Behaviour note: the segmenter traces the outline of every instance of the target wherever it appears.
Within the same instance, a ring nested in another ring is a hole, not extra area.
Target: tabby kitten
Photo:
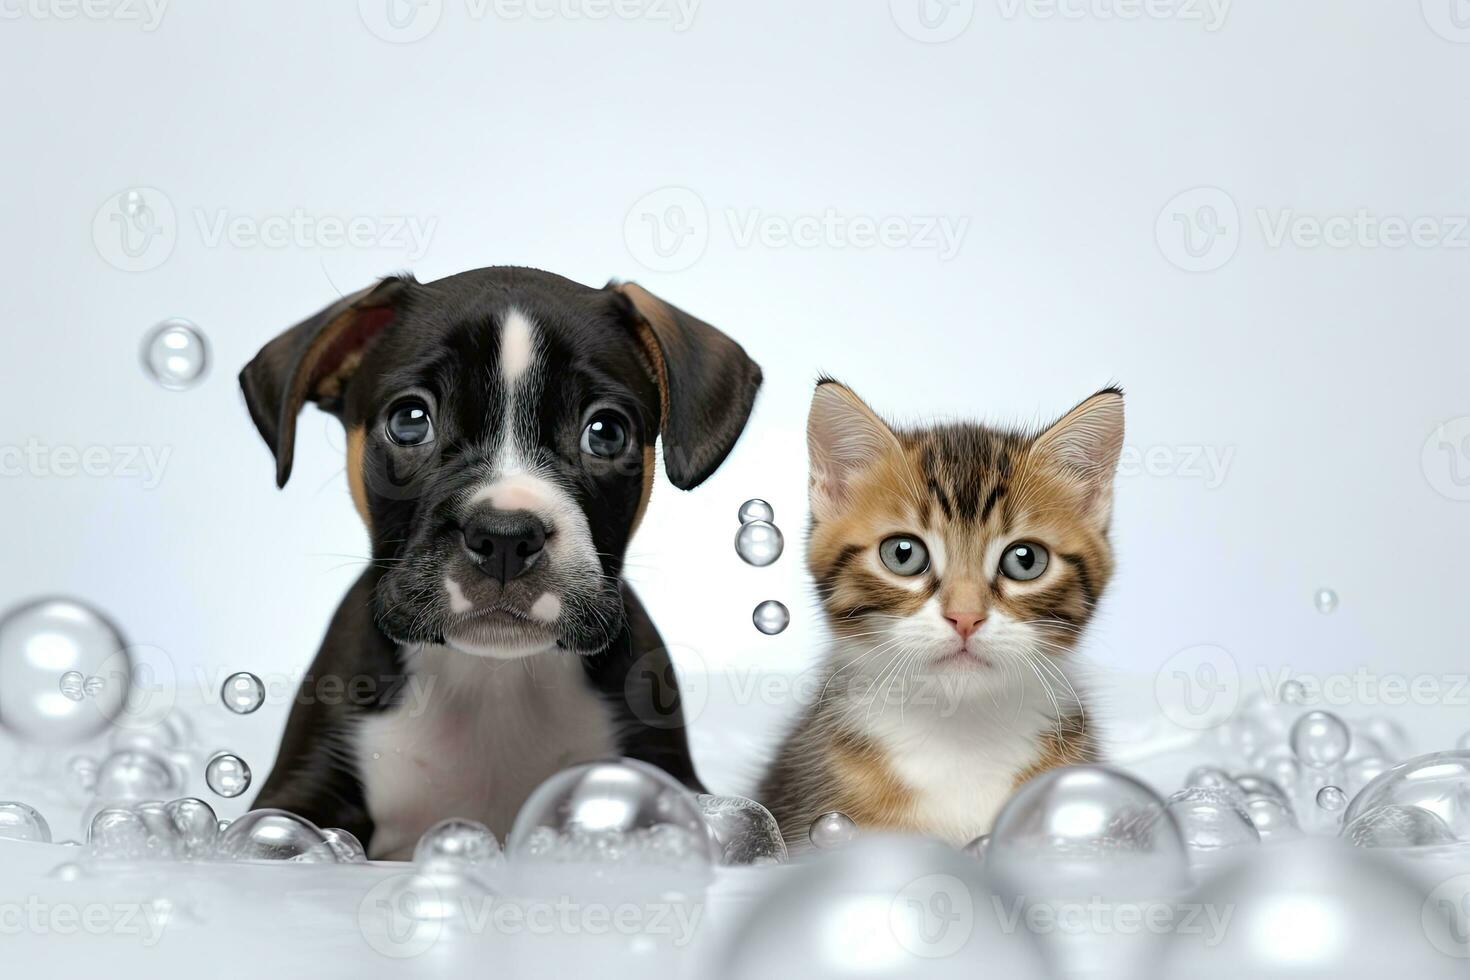
[[[811,822],[822,813],[842,810],[862,827],[920,833],[962,844],[987,831],[997,811],[1019,783],[1048,768],[1096,760],[1097,753],[1071,655],[1113,570],[1108,538],[1114,473],[1123,444],[1123,394],[1113,387],[1096,393],[1042,432],[1006,431],[968,423],[895,431],[843,384],[823,379],[815,391],[808,424],[811,524],[806,557],[832,634],[820,695],[782,745],[758,795],[777,818],[789,844],[804,848]]]

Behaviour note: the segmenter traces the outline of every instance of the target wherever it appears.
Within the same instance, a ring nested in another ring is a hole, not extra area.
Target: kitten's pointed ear
[[[1105,526],[1111,514],[1114,477],[1123,446],[1124,432],[1124,398],[1121,389],[1107,388],[1090,397],[1071,410],[1036,439],[1032,450],[1042,454],[1077,480],[1082,489],[1089,516],[1100,525]]]
[[[893,430],[847,386],[823,377],[814,393],[807,428],[810,470],[810,504],[814,519],[820,521],[838,515],[851,506],[854,476],[892,453],[902,451]]]
[[[339,409],[343,390],[360,363],[366,347],[396,317],[396,305],[413,281],[412,277],[390,277],[339,300],[268,342],[240,373],[239,379],[251,417],[262,437],[276,458],[278,486],[284,487],[292,470],[296,418],[307,399],[332,412]]]

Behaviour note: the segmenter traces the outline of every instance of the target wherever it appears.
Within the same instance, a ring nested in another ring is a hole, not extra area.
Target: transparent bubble
[[[99,697],[105,692],[106,686],[106,681],[102,676],[96,675],[85,677],[83,684],[83,692],[86,697],[95,698]]]
[[[1347,804],[1347,795],[1340,787],[1330,785],[1321,788],[1316,795],[1316,803],[1320,809],[1331,812],[1341,811]]]
[[[1360,814],[1352,819],[1344,819],[1342,837],[1355,846],[1370,848],[1396,848],[1438,846],[1456,843],[1456,836],[1439,816],[1425,809],[1410,805],[1384,805]]]
[[[858,837],[859,831],[857,824],[845,814],[834,810],[820,816],[813,821],[808,832],[809,841],[815,847],[821,849],[830,849],[849,843]]]
[[[216,852],[221,859],[233,861],[287,861],[299,863],[337,863],[336,853],[323,832],[308,820],[280,809],[251,810],[233,820],[220,836]]]
[[[1304,704],[1306,700],[1306,692],[1302,682],[1295,680],[1287,680],[1281,686],[1279,692],[1279,699],[1282,704],[1295,706]]]
[[[676,868],[706,871],[716,858],[714,844],[692,794],[661,769],[635,760],[623,759],[582,764],[568,768],[544,781],[522,805],[507,841],[507,850],[514,860],[526,863],[564,863]]]
[[[197,384],[207,373],[209,358],[208,346],[205,337],[194,324],[179,318],[158,324],[144,337],[141,348],[142,363],[147,374],[162,387],[171,390],[185,390]]]
[[[339,863],[364,863],[367,859],[365,848],[357,837],[349,831],[339,828],[325,828],[321,831],[336,856]]]
[[[1384,758],[1366,757],[1347,762],[1345,766],[1345,788],[1350,798],[1358,793],[1369,783],[1391,767],[1390,763]]]
[[[225,707],[236,714],[243,715],[253,713],[262,705],[265,693],[263,684],[259,677],[249,672],[237,672],[226,678],[221,689],[221,699]]]
[[[787,849],[776,819],[763,805],[739,796],[696,795],[696,802],[720,850],[720,862],[726,865],[766,864],[783,862],[788,858]]]
[[[1346,825],[1374,810],[1389,805],[1415,807],[1427,811],[1439,819],[1457,840],[1470,840],[1470,752],[1446,751],[1417,757],[1394,767],[1374,778],[1352,801],[1343,819]]]
[[[64,673],[60,679],[59,689],[64,696],[73,701],[81,701],[85,695],[84,686],[86,677],[79,671],[72,670]]]
[[[1168,798],[1167,809],[1178,824],[1186,846],[1192,851],[1213,851],[1259,843],[1261,838],[1238,794],[1225,789],[1193,787],[1177,792]]]
[[[763,499],[753,498],[744,502],[740,507],[738,513],[739,522],[743,525],[753,521],[774,522],[774,511],[771,505]]]
[[[212,856],[219,834],[218,817],[206,801],[195,798],[181,798],[165,804],[164,811],[179,842],[182,857],[193,860],[201,860]]]
[[[1259,775],[1267,779],[1282,791],[1284,796],[1288,796],[1302,783],[1302,768],[1295,756],[1289,749],[1278,749],[1265,753],[1253,762]]]
[[[210,789],[219,796],[227,798],[237,797],[247,791],[251,784],[251,770],[245,761],[232,753],[221,752],[214,755],[207,763],[205,772],[206,782]]]
[[[1185,782],[1186,788],[1201,788],[1228,792],[1236,789],[1234,781],[1224,769],[1208,765],[1202,765],[1191,770],[1186,777]]]
[[[138,860],[149,856],[149,831],[140,816],[128,806],[104,807],[93,816],[88,825],[88,843],[94,857],[126,860]]]
[[[1196,929],[1171,929],[1162,941],[1162,960],[1153,976],[1194,980],[1261,980],[1411,977],[1427,980],[1463,976],[1463,964],[1443,955],[1426,938],[1427,919],[1423,891],[1402,869],[1332,842],[1319,840],[1260,851],[1243,864],[1209,880],[1182,900],[1187,908],[1233,911],[1228,924]]]
[[[25,742],[57,745],[76,744],[101,732],[122,709],[127,680],[111,686],[96,698],[80,701],[61,690],[57,679],[75,671],[85,677],[110,669],[126,674],[129,667],[123,639],[115,627],[95,609],[68,598],[43,599],[12,609],[0,618],[0,726]]]
[[[951,980],[997,977],[1031,980],[1046,976],[1033,936],[1026,928],[1004,928],[980,864],[950,847],[918,838],[874,835],[806,862],[775,879],[774,888],[759,901],[745,903],[723,957],[719,980],[776,980],[780,978],[901,980],[916,977]]]
[[[498,863],[502,858],[501,848],[492,831],[482,822],[461,818],[450,818],[438,822],[421,835],[414,852],[414,864],[424,871],[450,871],[463,872]]]
[[[157,754],[143,750],[126,750],[111,753],[101,762],[97,769],[95,793],[101,800],[134,800],[148,798],[167,798],[176,788],[176,772],[168,762]]]
[[[755,520],[742,525],[735,538],[735,548],[740,558],[749,564],[760,567],[772,564],[781,556],[784,546],[784,537],[775,525],[766,521]]]
[[[1314,593],[1314,603],[1319,613],[1328,614],[1334,612],[1339,604],[1338,594],[1330,588],[1321,588]]]
[[[1347,726],[1336,715],[1323,711],[1310,711],[1302,716],[1293,726],[1291,733],[1291,746],[1298,759],[1307,766],[1326,767],[1342,762],[1348,754],[1351,744],[1351,734]]]
[[[990,836],[987,834],[982,834],[969,842],[962,850],[964,853],[979,860],[983,860],[987,854],[990,842]]]
[[[1247,803],[1256,799],[1270,799],[1289,804],[1289,796],[1278,783],[1261,773],[1241,773],[1234,777],[1235,784]]]
[[[1240,714],[1216,729],[1216,740],[1221,747],[1231,751],[1241,757],[1247,759],[1266,748],[1270,742],[1270,732],[1259,718],[1244,714]]]
[[[1056,767],[1023,783],[1001,810],[991,829],[987,863],[1004,880],[1030,894],[1076,894],[1082,890],[1119,887],[1139,894],[1173,890],[1186,879],[1188,862],[1182,832],[1163,799],[1137,779],[1102,765]]]
[[[777,600],[765,600],[756,606],[752,616],[753,622],[758,631],[767,635],[773,635],[778,634],[785,630],[789,624],[790,618],[789,612],[786,606]]]
[[[1248,800],[1246,807],[1247,812],[1262,841],[1269,843],[1292,839],[1301,836],[1301,831],[1291,807],[1287,801],[1265,796]]]
[[[397,876],[390,888],[387,900],[387,909],[396,917],[413,922],[455,923],[468,921],[467,917],[476,909],[483,909],[491,899],[491,892],[476,876],[441,870],[430,874],[422,871]]]
[[[0,839],[47,843],[51,842],[51,832],[48,824],[39,811],[25,804],[16,802],[0,802]]]

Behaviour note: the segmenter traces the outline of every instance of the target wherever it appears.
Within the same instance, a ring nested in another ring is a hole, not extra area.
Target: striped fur
[[[996,811],[1018,783],[1049,767],[1095,760],[1097,753],[1072,654],[1114,570],[1108,535],[1112,481],[1123,439],[1122,392],[1104,389],[1043,431],[1004,431],[971,423],[912,430],[893,430],[843,385],[823,380],[815,393],[809,427],[812,521],[806,558],[832,635],[821,693],[783,743],[758,795],[780,822],[789,844],[802,848],[812,819],[836,809],[871,827],[928,834],[961,844],[988,830]],[[929,551],[929,567],[919,575],[901,576],[884,565],[878,547],[895,534],[920,540]],[[1050,557],[1043,573],[1024,582],[1000,574],[1002,554],[1019,541],[1043,547]],[[968,638],[947,617],[966,618],[982,619]]]

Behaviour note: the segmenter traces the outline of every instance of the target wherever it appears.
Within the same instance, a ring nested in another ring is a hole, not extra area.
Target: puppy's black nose
[[[545,526],[535,515],[527,511],[509,511],[487,510],[476,514],[461,526],[465,546],[482,572],[504,583],[524,573],[532,566],[544,547],[546,536]]]

